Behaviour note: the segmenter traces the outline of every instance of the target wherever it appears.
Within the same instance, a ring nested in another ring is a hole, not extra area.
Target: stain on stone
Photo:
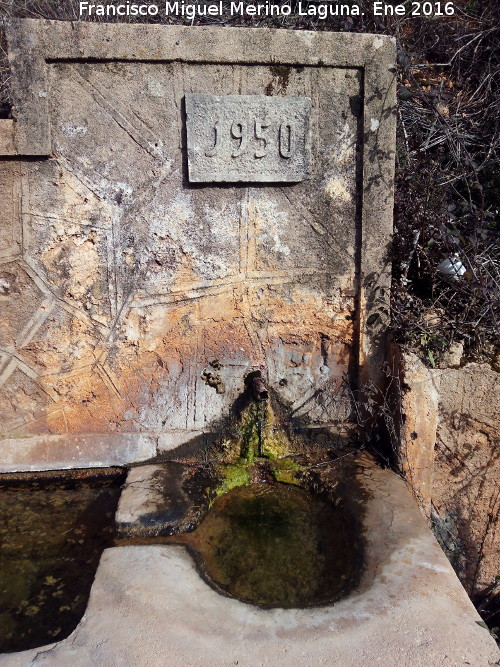
[[[225,393],[225,386],[220,375],[212,372],[205,369],[201,374],[203,381],[209,386],[215,388],[217,393],[221,394]]]
[[[314,156],[322,179],[288,187],[251,188],[245,204],[237,188],[185,188],[182,179],[182,149],[179,145],[176,101],[147,96],[145,109],[144,82],[161,71],[165,81],[172,81],[175,67],[142,63],[143,77],[138,77],[135,63],[72,65],[57,62],[49,102],[55,152],[51,160],[24,163],[23,206],[30,214],[26,253],[29,276],[14,261],[1,269],[17,276],[18,297],[11,281],[1,289],[2,317],[8,328],[0,343],[15,346],[11,375],[1,373],[0,400],[7,407],[0,416],[1,430],[12,438],[44,434],[43,446],[61,453],[57,438],[62,434],[102,434],[104,442],[133,433],[185,428],[195,418],[200,428],[220,418],[238,395],[247,369],[272,363],[275,370],[273,382],[285,401],[303,404],[311,421],[332,421],[338,413],[337,397],[320,401],[346,370],[343,360],[353,353],[354,323],[344,319],[354,311],[354,263],[343,249],[356,246],[354,230],[347,222],[355,212],[355,200],[329,197],[324,191],[324,180],[342,152],[342,182],[348,192],[355,192],[355,154],[346,148],[358,125],[349,112],[348,98],[360,87],[331,68],[318,73],[326,91],[339,87],[345,94],[321,98],[320,144],[328,148]],[[317,88],[315,68],[305,67],[299,77],[295,68],[274,64],[256,67],[258,84],[242,89],[242,94],[257,94],[272,77],[272,95],[298,95]],[[108,103],[139,132],[135,136],[119,129],[112,145],[105,143],[99,105],[93,96],[73,96],[75,76],[84,88],[98,86],[101,102]],[[0,192],[13,220],[17,220],[18,167],[7,161],[0,168]],[[194,65],[192,74],[198,82],[222,76],[217,65]],[[319,332],[327,333],[332,341],[327,375],[321,354]],[[158,141],[157,130],[165,131],[166,154],[159,160],[148,149]],[[348,116],[340,138],[332,120],[346,112]],[[64,134],[66,125],[88,128],[85,136]],[[198,401],[201,370],[207,370],[202,388],[211,400]],[[154,120],[154,132],[140,120],[146,112]],[[233,66],[243,75],[247,66]],[[160,115],[154,105],[161,99]]]
[[[5,296],[14,293],[20,294],[20,290],[16,286],[16,275],[12,273],[3,271],[4,272],[0,272],[0,296]]]
[[[366,323],[367,323],[368,326],[374,325],[376,323],[380,320],[380,315],[377,313],[372,313],[368,318]]]
[[[269,68],[271,74],[273,78],[266,87],[266,95],[272,96],[275,91],[282,94],[286,93],[289,84],[289,80],[292,69],[291,67],[282,65],[271,65]]]
[[[348,527],[346,515],[332,504],[297,487],[283,484],[255,483],[247,487],[235,488],[216,500],[211,510],[193,533],[177,536],[172,539],[186,545],[193,554],[201,573],[215,589],[222,593],[265,608],[284,607],[301,607],[329,603],[346,595],[357,582],[359,557],[356,537]]]

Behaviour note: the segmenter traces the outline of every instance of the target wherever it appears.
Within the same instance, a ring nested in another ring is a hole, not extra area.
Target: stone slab
[[[96,434],[66,435],[42,435],[29,438],[5,439],[2,443],[0,466],[0,473],[11,472],[54,470],[75,468],[120,466],[139,461],[144,461],[156,456],[156,439],[146,434]]]
[[[310,146],[310,125],[311,99],[288,96],[284,97],[273,97],[262,95],[230,95],[222,96],[202,94],[185,94],[189,182],[299,182],[309,178]]]
[[[376,468],[368,460],[360,479],[368,495],[364,525],[366,540],[366,569],[358,589],[348,597],[334,605],[320,608],[262,610],[218,594],[199,577],[190,556],[179,546],[141,546],[108,549],[103,553],[84,618],[68,639],[42,648],[0,657],[1,667],[26,667],[31,664],[53,666],[159,667],[284,666],[306,667],[320,665],[351,667],[378,665],[382,667],[489,667],[497,663],[500,653],[488,631],[477,624],[480,619],[415,504],[403,480],[389,471]]]
[[[160,464],[135,466],[129,472],[121,494],[115,520],[118,535],[130,537],[152,537],[158,535],[169,535],[188,530],[199,515],[202,510],[197,502],[187,493],[185,485],[197,469],[196,467],[174,462]]]

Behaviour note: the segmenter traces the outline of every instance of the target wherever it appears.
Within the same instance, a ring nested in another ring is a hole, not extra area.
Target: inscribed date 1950
[[[187,138],[189,177],[190,182],[298,182],[309,178],[310,151],[309,122],[311,99],[303,97],[272,97],[261,95],[235,95],[219,96],[204,94],[186,94]]]

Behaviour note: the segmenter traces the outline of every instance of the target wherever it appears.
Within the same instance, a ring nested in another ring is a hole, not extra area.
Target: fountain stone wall
[[[0,342],[1,457],[3,471],[107,465],[139,461],[189,442],[210,431],[242,391],[245,374],[261,368],[270,386],[305,424],[329,426],[341,435],[353,424],[352,387],[381,378],[390,276],[387,250],[391,235],[395,130],[395,42],[383,36],[242,29],[90,24],[16,19],[6,27],[12,75],[13,120],[0,120],[0,189],[2,237],[0,252],[1,337]]]

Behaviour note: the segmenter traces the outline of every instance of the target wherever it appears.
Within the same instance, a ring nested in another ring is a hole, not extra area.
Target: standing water
[[[114,518],[124,473],[117,468],[106,472],[74,471],[66,473],[40,473],[35,480],[32,475],[6,475],[0,481],[0,652],[18,651],[36,647],[59,640],[69,635],[83,615],[102,550],[111,543],[114,529]]]
[[[345,514],[333,504],[296,486],[278,483],[254,483],[249,486],[235,488],[218,498],[205,518],[194,532],[171,537],[171,541],[186,545],[193,555],[203,577],[220,592],[263,607],[303,607],[330,603],[347,594],[356,583],[360,558],[360,546],[353,537]]]

